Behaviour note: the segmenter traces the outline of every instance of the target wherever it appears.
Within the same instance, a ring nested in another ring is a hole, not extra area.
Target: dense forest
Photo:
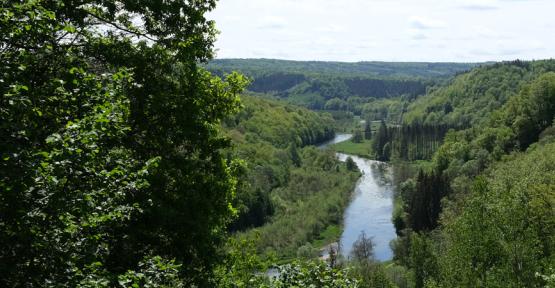
[[[210,62],[205,68],[217,75],[238,71],[251,78],[253,82],[246,88],[250,91],[265,94],[316,110],[349,111],[360,115],[363,104],[372,102],[378,99],[399,97],[412,98],[425,93],[427,87],[450,76],[475,67],[477,64],[447,63],[408,63],[374,62],[345,63],[331,62],[310,62],[261,59],[218,59]]]
[[[300,247],[309,247],[308,256],[317,256],[317,247],[335,240],[325,238],[335,237],[342,219],[342,214],[359,173],[354,169],[349,170],[345,164],[338,161],[332,151],[319,149],[308,145],[320,143],[332,137],[334,124],[332,118],[328,115],[317,114],[306,109],[274,101],[251,97],[243,95],[241,111],[223,122],[226,131],[235,146],[233,153],[235,157],[245,160],[245,170],[240,183],[235,206],[238,210],[238,217],[231,226],[232,230],[244,231],[248,228],[260,227],[242,234],[254,241],[258,253],[266,257],[295,258]]]
[[[479,87],[488,76],[494,75],[499,82],[511,82],[514,76],[513,71],[520,70],[521,85],[502,93],[505,97],[488,97],[488,85],[479,101],[492,101],[487,107],[500,107],[485,114],[468,112],[469,122],[475,124],[468,128],[448,133],[429,164],[413,167],[414,176],[399,184],[399,192],[402,203],[394,219],[400,237],[394,243],[395,259],[414,270],[416,287],[541,287],[547,283],[553,284],[554,244],[555,195],[553,191],[554,168],[552,156],[555,109],[555,73],[549,72],[555,61],[548,61],[503,63],[475,70],[454,80],[452,85],[440,89],[454,93],[468,87]],[[429,107],[444,100],[444,93],[433,92],[418,104]],[[440,119],[451,119],[451,113],[474,110],[463,105],[454,105],[453,110]],[[473,106],[475,102],[464,102],[463,96],[460,102]],[[460,95],[473,96],[460,91]]]
[[[435,78],[436,77],[448,77],[460,72],[469,70],[476,66],[476,64],[470,63],[436,63],[414,62],[358,62],[354,63],[336,62],[310,61],[293,61],[270,59],[214,59],[206,65],[207,69],[218,73],[236,71],[240,71],[250,77],[256,78],[260,76],[275,73],[289,74],[293,73],[309,75],[318,74],[323,74],[339,76],[407,77]]]
[[[516,287],[555,287],[555,60],[498,62],[481,64],[360,62],[354,63],[227,59],[214,61],[215,25],[204,16],[216,7],[216,0],[182,1],[9,1],[0,6],[0,167],[0,287]],[[392,241],[393,259],[381,263],[375,259],[373,238],[361,232],[348,257],[341,256],[338,241],[342,230],[344,211],[362,174],[352,157],[339,162],[336,150],[389,162],[392,169],[395,194],[392,221],[398,237]],[[317,146],[345,130],[354,134],[351,140],[324,148]],[[280,270],[274,278],[269,277],[272,266]]]

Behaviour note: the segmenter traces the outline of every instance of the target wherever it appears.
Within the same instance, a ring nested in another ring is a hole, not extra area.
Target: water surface
[[[348,258],[351,254],[353,244],[364,231],[367,237],[371,237],[375,245],[374,250],[375,259],[382,261],[390,260],[392,257],[392,251],[389,244],[391,240],[396,237],[395,229],[391,220],[393,209],[393,192],[390,179],[391,175],[390,170],[387,164],[379,161],[365,159],[361,157],[341,153],[337,153],[337,157],[343,162],[350,156],[363,174],[357,183],[351,201],[344,212],[343,231],[340,241],[342,255]],[[319,146],[321,148],[350,139],[353,136],[349,134],[337,134],[335,138]]]
[[[390,171],[387,164],[379,161],[365,159],[360,157],[339,153],[338,158],[344,162],[349,156],[353,159],[363,174],[357,183],[350,203],[344,213],[343,231],[340,242],[341,246],[341,254],[346,257],[350,257],[353,245],[363,231],[369,237],[371,237],[375,245],[374,250],[375,259],[382,261],[389,260],[393,257],[389,242],[396,237],[395,229],[391,220],[393,209],[393,193],[390,178]]]

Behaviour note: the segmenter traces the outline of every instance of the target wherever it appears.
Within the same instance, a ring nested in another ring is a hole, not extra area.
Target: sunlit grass
[[[333,144],[333,148],[338,152],[349,154],[367,158],[372,158],[373,156],[371,145],[371,140],[365,140],[360,143],[355,143],[350,140],[346,140],[348,141],[341,142],[334,145]]]

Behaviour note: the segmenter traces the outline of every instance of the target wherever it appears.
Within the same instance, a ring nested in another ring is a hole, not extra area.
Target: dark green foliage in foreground
[[[319,287],[342,288],[355,288],[360,287],[358,281],[348,275],[347,271],[329,267],[326,263],[321,262],[295,263],[286,265],[280,269],[280,275],[270,287],[273,288],[304,287]]]
[[[144,284],[178,286],[207,285],[226,226],[234,212],[231,205],[236,184],[234,159],[225,159],[220,150],[229,146],[229,141],[219,136],[219,121],[238,109],[238,94],[246,83],[244,78],[233,73],[223,82],[196,65],[211,58],[214,35],[213,25],[202,16],[215,7],[215,1],[176,2],[126,1],[77,2],[73,1],[4,1],[0,10],[0,155],[0,286],[7,287],[106,287],[140,285]],[[136,27],[130,17],[139,17],[145,24]]]

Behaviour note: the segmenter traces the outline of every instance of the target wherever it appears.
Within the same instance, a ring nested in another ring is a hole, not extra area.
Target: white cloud
[[[551,13],[555,8],[555,1],[549,0],[391,0],[227,0],[219,1],[216,9],[208,17],[215,20],[221,33],[216,44],[219,58],[284,58],[298,60],[325,60],[348,61],[374,60],[395,61],[476,61],[551,58],[555,56],[555,31]]]
[[[438,29],[443,28],[445,27],[445,23],[441,21],[424,17],[418,16],[411,16],[409,20],[410,25],[413,29],[420,30]]]
[[[261,19],[260,23],[257,27],[257,28],[262,29],[281,29],[286,27],[287,23],[286,19],[282,18],[282,17],[270,15],[271,16],[266,16]]]

